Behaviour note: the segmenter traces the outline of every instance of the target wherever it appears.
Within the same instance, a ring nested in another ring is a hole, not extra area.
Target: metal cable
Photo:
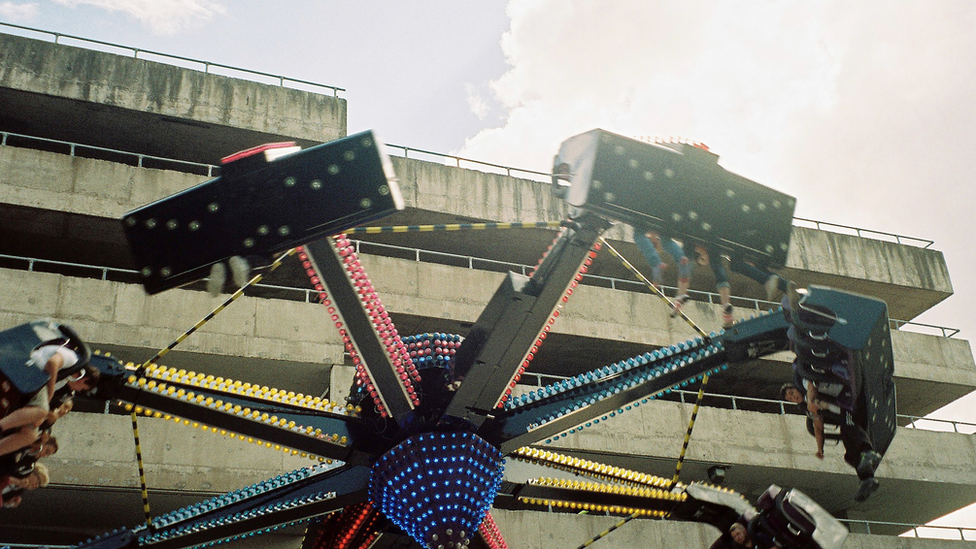
[[[140,368],[140,374],[150,364],[154,363],[168,353],[193,333],[204,325],[233,302],[243,295],[245,290],[261,281],[265,274],[271,273],[279,267],[285,258],[294,254],[297,250],[293,248],[284,253],[280,256],[269,266],[265,272],[257,274],[253,277],[243,286],[236,291],[221,304],[210,312],[193,326],[178,337],[166,347],[158,352],[151,358],[144,362]]]

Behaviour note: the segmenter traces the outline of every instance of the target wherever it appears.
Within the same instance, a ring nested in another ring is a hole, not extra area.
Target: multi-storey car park
[[[73,325],[98,349],[137,363],[157,353],[218,303],[195,285],[149,297],[138,284],[118,220],[125,212],[203,181],[218,158],[261,142],[292,140],[306,146],[346,136],[346,103],[336,88],[316,87],[257,74],[259,82],[217,74],[221,67],[186,67],[56,43],[43,34],[21,30],[0,36],[0,180],[1,328],[52,316]],[[800,488],[849,525],[848,547],[942,546],[965,542],[896,538],[897,534],[976,501],[972,436],[907,427],[910,422],[970,392],[976,384],[976,369],[968,342],[941,330],[913,330],[904,324],[953,293],[943,256],[926,242],[864,232],[849,234],[796,226],[784,275],[803,285],[821,284],[885,299],[896,330],[892,331],[900,429],[878,473],[882,488],[865,504],[852,501],[857,481],[832,447],[823,463],[816,459],[802,419],[778,403],[778,386],[792,376],[786,352],[712,377],[688,452],[682,479],[705,479],[712,465],[726,468],[725,484],[754,500],[771,482]],[[163,364],[341,401],[350,386],[352,371],[337,332],[322,329],[325,313],[310,294],[304,271],[289,262],[165,357]],[[402,334],[429,332],[467,333],[507,270],[530,269],[554,236],[546,229],[356,235],[362,261]],[[0,543],[71,544],[120,526],[137,526],[144,518],[129,416],[112,408],[80,407],[56,426],[62,449],[49,459],[53,485],[30,495],[21,508],[0,511]],[[613,257],[600,255],[554,327],[522,384],[570,375],[694,337],[696,332],[673,318]],[[382,221],[384,225],[559,221],[567,207],[551,194],[547,176],[425,155],[401,147],[393,162],[408,208]],[[307,465],[308,459],[148,417],[139,422],[151,506],[155,515]],[[692,410],[693,393],[648,403],[625,417],[561,439],[549,448],[669,478]],[[576,546],[618,521],[615,517],[495,510],[492,517],[512,547]],[[708,546],[717,535],[713,527],[639,519],[602,542],[637,547]],[[766,307],[763,288],[742,278],[732,278],[737,316],[749,316]],[[719,330],[719,308],[704,291],[687,311],[706,330]],[[641,260],[626,228],[614,227],[606,238],[637,264]],[[292,529],[237,544],[300,544],[303,531]],[[701,273],[692,288],[709,289],[711,281]]]

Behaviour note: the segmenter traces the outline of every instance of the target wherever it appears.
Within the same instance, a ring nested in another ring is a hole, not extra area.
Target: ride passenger
[[[854,398],[839,392],[838,398],[831,398],[820,390],[834,392],[836,386],[845,386],[841,383],[827,383],[810,380],[802,380],[805,391],[793,382],[789,382],[780,387],[783,400],[797,404],[812,422],[817,448],[815,455],[819,459],[823,459],[825,438],[824,423],[825,415],[840,426],[840,438],[845,450],[844,461],[855,469],[861,483],[855,497],[856,501],[864,501],[878,488],[879,483],[874,475],[882,456],[873,450],[873,446],[865,430],[854,419]]]
[[[653,230],[645,231],[635,228],[634,241],[652,268],[652,282],[655,287],[659,288],[663,281],[663,272],[667,267],[667,263],[662,261],[659,251],[667,252],[678,266],[678,278],[684,277],[690,279],[691,270],[690,263],[681,246],[672,238]]]

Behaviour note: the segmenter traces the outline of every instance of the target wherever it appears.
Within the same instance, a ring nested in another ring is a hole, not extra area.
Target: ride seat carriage
[[[32,352],[39,347],[53,342],[67,346],[78,354],[79,360],[73,366],[59,370],[57,379],[61,380],[78,372],[89,363],[91,356],[90,349],[71,327],[49,319],[40,319],[0,332],[0,417],[3,417],[23,406],[32,397],[47,384],[49,377],[44,371],[31,363],[30,358]]]
[[[783,489],[773,484],[758,500],[756,506],[757,514],[748,520],[747,529],[750,537],[758,547],[764,548],[787,547],[799,549],[837,549],[842,546],[847,536],[847,530],[825,510],[804,494],[794,489]]]
[[[895,429],[895,389],[893,381],[893,363],[887,307],[881,300],[816,286],[812,286],[786,309],[787,318],[791,325],[790,337],[796,358],[795,367],[796,384],[801,387],[803,379],[813,381],[822,386],[833,386],[835,391],[819,390],[819,398],[837,405],[841,412],[822,409],[826,439],[839,440],[839,427],[849,420],[865,429],[875,450],[883,455],[891,442]],[[813,423],[808,417],[807,428],[813,434]]]

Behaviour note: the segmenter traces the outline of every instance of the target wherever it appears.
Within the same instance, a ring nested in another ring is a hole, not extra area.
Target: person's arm
[[[818,396],[817,388],[815,383],[810,380],[807,384],[807,392],[806,399],[808,411],[812,414],[819,415],[819,408],[816,403]]]
[[[824,443],[825,439],[824,432],[824,424],[822,416],[818,413],[813,419],[814,433],[817,445],[817,451],[815,455],[819,459],[824,459]]]

